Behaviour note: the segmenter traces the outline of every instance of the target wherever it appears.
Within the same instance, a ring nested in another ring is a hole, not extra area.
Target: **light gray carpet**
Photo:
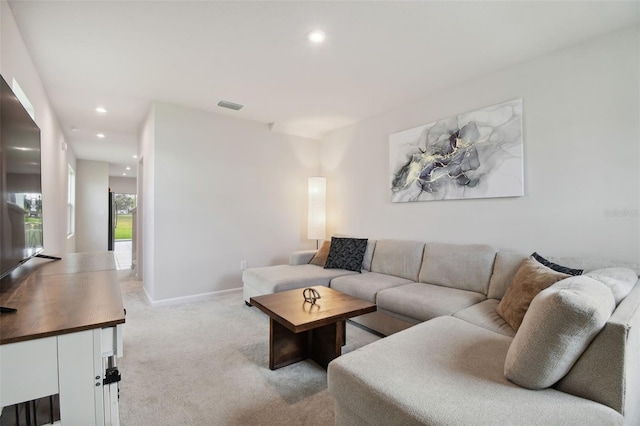
[[[245,306],[241,293],[223,296],[207,301],[152,309],[146,301],[141,283],[132,279],[123,270],[121,274],[121,287],[127,315],[124,330],[124,357],[117,361],[122,375],[120,386],[120,418],[123,426],[142,425],[334,425],[334,404],[326,386],[326,371],[311,361],[305,361],[273,371],[268,369],[268,350],[269,318],[258,309]],[[347,345],[342,349],[345,353],[378,339],[374,334],[347,323]]]

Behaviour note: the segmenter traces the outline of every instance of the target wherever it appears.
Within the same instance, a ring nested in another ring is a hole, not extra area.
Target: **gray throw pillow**
[[[626,268],[606,268],[594,270],[584,274],[600,282],[609,287],[613,294],[617,306],[629,293],[639,278],[633,270]]]
[[[604,326],[615,308],[615,302],[611,291],[604,285],[586,276],[576,276],[561,281],[540,292],[532,301],[523,321],[508,350],[504,368],[505,377],[514,383],[529,389],[543,389],[551,386],[566,375],[590,343]]]

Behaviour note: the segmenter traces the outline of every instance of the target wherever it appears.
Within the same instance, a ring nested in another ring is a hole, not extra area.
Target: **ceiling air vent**
[[[222,100],[217,103],[218,107],[226,108],[238,111],[245,107],[245,105],[223,100]]]

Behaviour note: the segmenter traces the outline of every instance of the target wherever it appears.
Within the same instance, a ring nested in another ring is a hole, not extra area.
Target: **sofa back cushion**
[[[423,253],[425,244],[423,242],[403,240],[378,240],[375,245],[373,256],[371,263],[371,272],[386,274],[417,281],[422,261]]]
[[[363,262],[362,269],[366,271],[371,271],[371,263],[373,258],[373,254],[375,249],[376,241],[374,240],[368,240],[367,246],[364,257]]]
[[[640,424],[640,364],[638,360],[640,356],[640,285],[637,281],[634,287],[627,297],[621,301],[602,330],[590,344],[566,376],[559,381],[555,387],[561,391],[604,404],[625,415],[625,424]]]
[[[608,287],[589,277],[582,276],[567,278],[542,291],[533,299],[521,325],[510,346],[506,356],[504,371],[505,377],[518,385],[535,390],[543,389],[551,386],[565,376],[594,338],[604,326],[615,308],[615,302],[612,294]]]
[[[439,243],[426,243],[422,265],[419,276],[420,282],[438,285],[453,288],[487,294],[496,254],[496,250],[492,247],[487,245],[463,245]]]
[[[529,256],[520,253],[509,251],[499,251],[496,255],[493,272],[490,281],[487,297],[498,300],[502,299],[507,289],[511,284],[517,272],[522,264]]]

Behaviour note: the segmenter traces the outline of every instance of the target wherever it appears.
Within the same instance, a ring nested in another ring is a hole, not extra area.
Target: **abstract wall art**
[[[391,193],[391,202],[401,202],[524,196],[523,168],[522,99],[511,101],[445,119],[390,135],[389,140],[390,151]]]

